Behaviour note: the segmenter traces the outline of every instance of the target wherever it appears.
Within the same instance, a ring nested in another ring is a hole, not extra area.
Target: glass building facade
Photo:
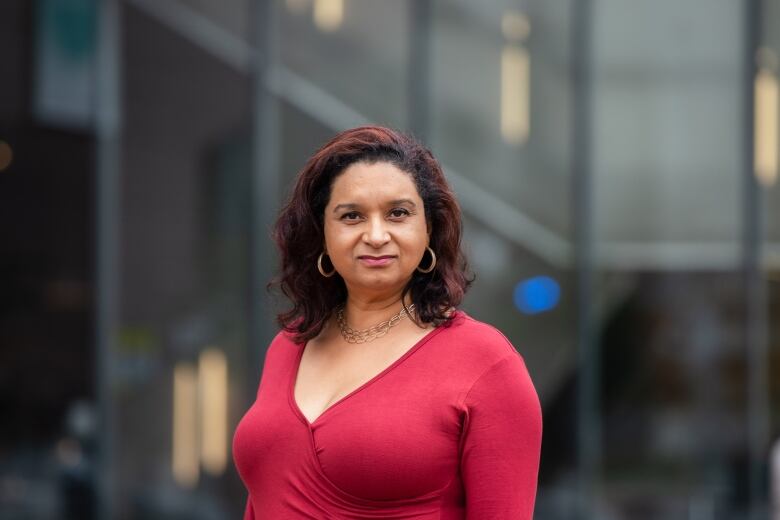
[[[364,124],[382,124],[413,132],[439,158],[463,208],[466,252],[477,278],[463,305],[468,314],[501,328],[524,357],[539,393],[545,421],[536,519],[754,519],[780,516],[780,388],[774,375],[780,373],[780,190],[777,178],[780,117],[780,2],[773,0],[484,0],[162,0],[6,0],[0,6],[0,257],[3,302],[0,314],[0,518],[239,519],[247,496],[231,462],[232,430],[254,399],[266,345],[276,331],[272,317],[285,303],[265,291],[277,263],[269,227],[296,174],[315,149],[337,131]]]

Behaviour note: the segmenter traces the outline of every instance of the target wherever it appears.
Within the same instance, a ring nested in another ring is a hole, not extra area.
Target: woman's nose
[[[369,219],[368,228],[364,234],[363,240],[374,247],[380,247],[391,239],[385,225],[384,220],[380,218]]]

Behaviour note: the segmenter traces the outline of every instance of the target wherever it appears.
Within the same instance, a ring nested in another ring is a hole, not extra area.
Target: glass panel
[[[0,3],[0,47],[4,48],[0,69],[0,285],[0,517],[7,519],[89,518],[94,511],[92,478],[97,432],[94,377],[95,256],[94,205],[95,178],[94,95],[96,16],[95,3],[76,0],[11,0]]]
[[[594,100],[594,209],[598,282],[597,342],[601,352],[601,411],[603,454],[602,512],[617,518],[741,518],[747,510],[746,435],[746,356],[743,273],[741,263],[743,168],[742,90],[744,25],[743,4],[726,2],[707,3],[705,17],[702,1],[654,2],[602,0],[594,3]]]
[[[232,69],[208,52],[208,42],[199,31],[178,33],[166,18],[139,6],[126,6],[123,12],[123,101],[121,242],[121,312],[115,357],[116,463],[118,502],[113,508],[124,518],[237,518],[242,514],[246,495],[230,460],[231,431],[247,407],[248,370],[246,290],[249,201],[251,85],[246,75]]]
[[[285,200],[289,195],[294,180],[300,170],[315,151],[334,136],[335,131],[314,120],[311,115],[302,112],[289,103],[279,101],[280,110],[281,142],[281,163],[280,167],[282,196]]]
[[[594,145],[594,171],[597,185],[595,207],[596,229],[601,247],[612,242],[641,243],[728,243],[733,261],[738,255],[736,240],[741,230],[741,154],[743,145],[740,108],[743,29],[742,4],[721,2],[707,9],[705,18],[700,1],[648,3],[639,1],[601,0],[594,4]]]
[[[547,234],[566,237],[570,234],[569,200],[572,108],[570,77],[570,6],[564,2],[527,1],[523,10],[500,1],[474,3],[465,1],[435,1],[433,36],[432,82],[434,94],[431,145],[442,160],[460,175],[474,181],[496,198],[511,206]],[[529,241],[543,240],[530,231]],[[479,64],[479,73],[475,73],[475,64]]]
[[[254,19],[251,15],[252,4],[251,0],[222,0],[218,2],[207,0],[176,0],[179,7],[177,15],[180,19],[191,19],[186,13],[193,13],[206,22],[208,28],[214,27],[231,35],[248,44],[251,43],[251,36],[253,32],[252,23]],[[172,10],[177,11],[176,5]]]
[[[331,127],[341,129],[370,120],[401,128],[406,124],[408,111],[406,65],[408,57],[408,1],[362,0],[286,0],[277,4],[280,12],[279,41],[280,73],[276,79],[281,82],[280,94],[293,103],[301,96],[306,97],[300,101],[322,113]]]

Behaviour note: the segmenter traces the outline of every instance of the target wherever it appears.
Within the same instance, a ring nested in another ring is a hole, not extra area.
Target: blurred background
[[[229,0],[1,0],[0,13],[0,519],[240,519],[246,496],[229,455],[233,429],[254,398],[266,345],[276,330],[270,318],[279,305],[264,292],[277,260],[267,232],[293,178],[313,151],[338,130],[373,122],[413,132],[439,157],[463,207],[466,249],[478,279],[463,306],[467,312],[502,329],[525,358],[541,398],[545,423],[536,519],[777,519],[780,500],[780,387],[774,374],[780,373],[780,194],[778,187],[780,0]]]

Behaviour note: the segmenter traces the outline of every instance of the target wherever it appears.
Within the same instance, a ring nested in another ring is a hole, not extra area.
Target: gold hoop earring
[[[328,278],[334,275],[336,271],[335,267],[335,265],[333,269],[330,273],[326,273],[323,268],[322,263],[324,252],[321,252],[318,258],[317,265],[318,270],[322,276]]]
[[[429,267],[425,269],[421,269],[419,266],[416,268],[418,272],[425,273],[430,273],[435,267],[437,262],[437,258],[433,250],[428,246],[426,246],[426,249],[430,252],[432,259],[431,263]]]

